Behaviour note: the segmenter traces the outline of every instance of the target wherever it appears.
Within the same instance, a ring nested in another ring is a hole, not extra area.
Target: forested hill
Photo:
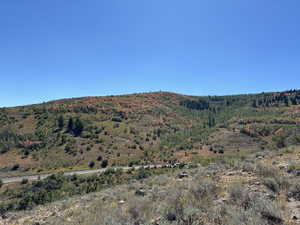
[[[283,92],[225,96],[211,96],[203,97],[189,96],[166,92],[160,92],[104,97],[90,97],[58,100],[34,105],[0,109],[0,174],[29,171],[49,171],[64,168],[80,168],[122,165],[128,165],[167,162],[179,160],[183,161],[200,160],[205,157],[211,157],[222,154],[229,154],[233,152],[256,151],[266,148],[278,148],[288,145],[296,145],[300,143],[299,129],[300,117],[300,90],[295,90]]]

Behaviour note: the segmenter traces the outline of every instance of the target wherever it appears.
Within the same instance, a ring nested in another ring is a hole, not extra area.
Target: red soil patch
[[[204,146],[200,149],[184,150],[176,152],[175,155],[178,160],[182,162],[190,162],[193,156],[195,155],[208,156],[214,154],[208,149],[210,149],[209,146]]]

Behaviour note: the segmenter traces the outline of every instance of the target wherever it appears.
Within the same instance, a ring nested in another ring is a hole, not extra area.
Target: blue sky
[[[275,1],[271,0],[191,0],[187,1],[171,0],[78,0],[74,1],[60,0],[27,0],[11,1],[5,0],[0,3],[0,106],[11,106],[42,102],[54,99],[70,97],[120,94],[163,90],[194,95],[216,95],[284,90],[294,88],[300,88],[300,13],[300,0]]]

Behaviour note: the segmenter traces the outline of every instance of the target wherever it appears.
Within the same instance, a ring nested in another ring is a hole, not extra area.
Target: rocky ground
[[[142,181],[134,181],[129,184],[119,186],[99,192],[62,201],[38,207],[33,210],[6,214],[0,221],[0,225],[28,225],[49,224],[53,225],[64,224],[100,224],[151,224],[155,225],[170,224],[225,224],[232,225],[245,224],[249,225],[260,224],[285,224],[289,225],[300,224],[300,182],[298,165],[300,165],[300,148],[278,151],[269,151],[264,153],[252,155],[232,164],[225,163],[211,164],[205,168],[200,166],[192,169],[184,169],[179,172],[152,177]]]

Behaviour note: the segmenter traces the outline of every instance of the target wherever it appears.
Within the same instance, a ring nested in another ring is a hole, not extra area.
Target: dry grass
[[[191,225],[195,224],[216,225],[226,224],[235,225],[245,224],[250,225],[279,225],[284,224],[291,225],[295,222],[291,219],[294,208],[293,204],[287,201],[288,196],[294,198],[298,201],[299,189],[298,181],[293,177],[288,177],[285,171],[279,171],[274,167],[259,160],[251,159],[243,160],[234,165],[218,164],[192,169],[185,169],[190,176],[179,180],[177,172],[151,177],[142,181],[133,181],[129,184],[117,186],[100,192],[69,200],[62,203],[55,203],[26,213],[27,217],[25,222],[24,217],[17,223],[13,223],[18,220],[11,220],[10,225],[17,224],[34,224],[38,221],[44,220],[49,225],[134,225],[168,225]],[[265,161],[271,160],[273,156],[265,156]],[[143,195],[137,194],[137,190],[143,190]],[[248,168],[250,163],[251,167],[247,172],[241,168]],[[53,212],[48,214],[44,212]]]

